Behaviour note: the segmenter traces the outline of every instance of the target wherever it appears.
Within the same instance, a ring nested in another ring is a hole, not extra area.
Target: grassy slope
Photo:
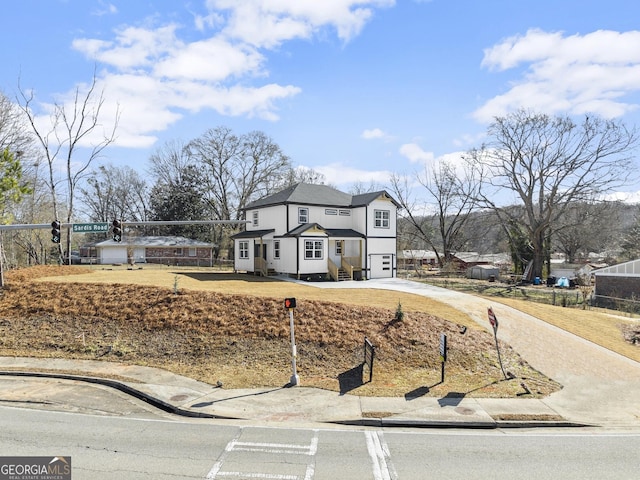
[[[558,385],[532,370],[506,345],[501,348],[506,368],[519,378],[502,382],[492,337],[455,309],[426,298],[397,292],[362,290],[323,290],[307,286],[229,274],[212,274],[208,271],[160,269],[129,270],[122,268],[88,270],[80,267],[38,267],[7,273],[7,286],[0,301],[0,355],[26,355],[47,357],[92,358],[157,366],[211,383],[221,380],[228,387],[280,386],[288,380],[291,372],[288,316],[282,305],[284,296],[294,296],[301,300],[295,313],[298,354],[298,371],[304,385],[369,395],[399,396],[418,391],[438,396],[453,392],[479,396],[512,396],[523,392],[519,384],[524,378],[537,395],[546,395],[557,389]],[[378,347],[373,383],[361,384],[362,343],[365,335]],[[440,385],[439,335],[448,334],[449,352],[446,381]],[[406,316],[402,322],[392,321],[399,301]],[[461,335],[461,324],[469,328]]]

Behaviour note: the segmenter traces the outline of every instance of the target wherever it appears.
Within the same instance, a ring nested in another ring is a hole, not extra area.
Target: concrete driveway
[[[491,306],[499,321],[498,338],[508,343],[534,368],[563,385],[563,389],[543,400],[549,407],[568,420],[579,422],[588,418],[610,426],[635,424],[640,425],[640,363],[606,349],[513,308],[468,294],[398,278],[362,281],[334,282],[300,282],[306,285],[321,288],[360,288],[392,290],[426,296],[450,305],[467,314],[484,328],[492,332],[487,315],[487,309]]]

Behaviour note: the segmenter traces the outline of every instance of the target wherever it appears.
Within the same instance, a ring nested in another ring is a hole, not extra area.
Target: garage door
[[[389,278],[393,276],[393,255],[390,254],[386,255],[375,255],[371,257],[371,273],[370,278]]]

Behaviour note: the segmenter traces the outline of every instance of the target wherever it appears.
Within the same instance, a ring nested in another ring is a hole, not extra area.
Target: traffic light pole
[[[297,373],[296,362],[296,358],[297,354],[295,340],[294,323],[293,308],[289,308],[290,326],[291,343],[292,357],[292,375],[290,381],[290,386],[297,386],[299,383],[299,377]]]

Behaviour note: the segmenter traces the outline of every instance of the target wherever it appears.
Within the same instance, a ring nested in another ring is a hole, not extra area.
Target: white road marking
[[[395,480],[398,478],[390,459],[390,452],[387,444],[381,432],[366,431],[365,434],[367,448],[373,464],[373,474],[375,480]]]
[[[218,461],[215,463],[205,478],[208,480],[213,480],[223,477],[235,477],[254,478],[278,480],[312,480],[314,475],[315,469],[314,462],[310,461],[307,465],[304,476],[294,475],[286,475],[266,473],[250,473],[231,471],[221,471],[222,466],[230,452],[267,453],[271,453],[315,456],[317,452],[318,442],[318,430],[314,430],[314,435],[309,445],[284,444],[276,443],[240,442],[239,439],[242,433],[242,428],[237,436],[226,445],[225,450]]]

